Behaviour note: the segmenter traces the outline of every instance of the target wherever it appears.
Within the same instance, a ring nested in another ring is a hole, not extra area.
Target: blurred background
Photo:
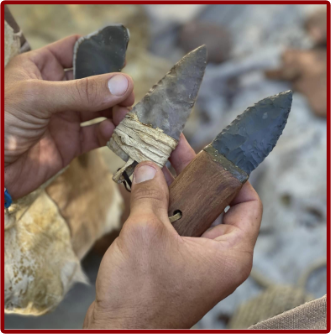
[[[136,102],[186,53],[202,44],[206,44],[209,52],[209,61],[196,105],[183,133],[197,152],[211,141],[226,126],[249,106],[261,99],[289,89],[294,91],[292,108],[287,125],[276,147],[266,160],[252,174],[250,180],[262,199],[264,206],[262,226],[255,250],[253,271],[248,280],[231,295],[216,306],[194,328],[246,328],[262,318],[267,318],[326,294],[326,112],[326,6],[322,5],[8,5],[10,10],[33,50],[74,33],[86,35],[108,24],[121,23],[130,29],[131,38],[127,53],[127,65],[123,71],[132,76],[135,82]],[[5,328],[81,328],[88,307],[94,299],[94,285],[98,268],[103,254],[117,233],[101,239],[83,260],[83,267],[90,281],[89,285],[77,284],[71,289],[56,310],[40,317],[5,315]],[[107,148],[110,167],[114,172],[123,163]]]

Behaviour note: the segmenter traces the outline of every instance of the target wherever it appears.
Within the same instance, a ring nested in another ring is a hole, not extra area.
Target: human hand
[[[262,204],[253,187],[247,182],[232,203],[228,212],[224,214],[223,223],[208,230],[199,238],[179,236],[168,219],[168,188],[161,170],[152,162],[144,162],[135,167],[131,198],[131,212],[119,236],[108,249],[101,263],[96,283],[96,298],[88,310],[84,324],[85,329],[97,328],[102,329],[115,328],[119,329],[130,328],[190,328],[220,301],[233,292],[249,275],[252,264],[254,246],[258,235],[262,214]],[[182,136],[177,149],[173,152],[171,162],[179,174],[195,155],[193,151]]]
[[[98,147],[104,146],[111,136],[115,127],[120,121],[134,101],[132,80],[127,74],[111,73],[72,81],[72,71],[64,71],[72,67],[73,47],[79,36],[71,36],[40,49],[19,55],[13,58],[5,68],[5,152],[4,156],[5,174],[5,186],[14,199],[24,196],[37,188],[69,164],[74,157]],[[82,122],[93,120],[99,117],[107,117],[103,122],[87,126],[81,127]]]

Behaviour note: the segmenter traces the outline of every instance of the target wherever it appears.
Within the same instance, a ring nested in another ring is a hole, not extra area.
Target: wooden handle
[[[217,151],[209,146],[210,150],[206,149],[200,152],[196,157],[183,171],[175,180],[170,187],[170,193],[169,216],[175,215],[178,211],[181,213],[181,218],[172,224],[181,236],[201,236],[211,225],[214,221],[224,210],[238,193],[244,183],[248,178],[247,174],[234,165],[224,157],[219,155]]]

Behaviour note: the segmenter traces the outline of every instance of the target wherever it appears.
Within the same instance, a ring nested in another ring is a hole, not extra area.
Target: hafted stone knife
[[[232,201],[247,180],[252,170],[256,168],[274,148],[286,124],[291,107],[292,99],[292,92],[288,91],[264,99],[248,108],[217,136],[213,142],[203,149],[175,180],[170,187],[170,195],[169,216],[176,216],[181,217],[172,224],[181,236],[201,236]]]
[[[207,61],[207,51],[204,45],[192,51],[186,55],[177,63],[173,66],[170,70],[159,82],[153,86],[140,102],[137,103],[116,128],[110,140],[106,145],[127,163],[114,175],[113,180],[120,183],[128,179],[126,177],[131,175],[136,165],[143,161],[152,161],[162,168],[177,145],[181,133],[193,107],[203,78]]]

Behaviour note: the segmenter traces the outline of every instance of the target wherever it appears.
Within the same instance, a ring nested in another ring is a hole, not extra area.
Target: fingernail
[[[129,85],[128,79],[123,75],[114,75],[108,82],[108,88],[111,94],[116,96],[120,96],[124,94],[127,90]]]
[[[156,170],[152,167],[148,165],[144,165],[135,169],[134,174],[134,183],[138,184],[139,183],[153,179],[156,173]]]

